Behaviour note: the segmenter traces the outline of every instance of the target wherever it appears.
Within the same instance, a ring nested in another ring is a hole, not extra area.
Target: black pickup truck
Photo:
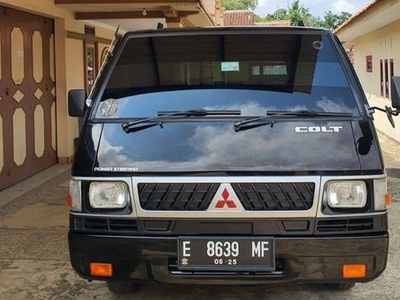
[[[69,245],[72,266],[79,275],[90,280],[104,280],[111,291],[121,293],[133,291],[136,285],[147,280],[171,283],[206,284],[240,284],[261,285],[299,283],[323,283],[338,289],[352,288],[356,282],[366,282],[377,278],[385,269],[389,243],[386,206],[389,202],[383,162],[372,118],[373,108],[369,107],[358,79],[339,41],[331,32],[320,29],[295,27],[283,28],[216,28],[166,29],[125,33],[111,51],[89,98],[80,90],[71,90],[69,96],[70,116],[85,117],[73,165],[70,188],[71,201]],[[393,89],[395,107],[400,108],[396,85]]]

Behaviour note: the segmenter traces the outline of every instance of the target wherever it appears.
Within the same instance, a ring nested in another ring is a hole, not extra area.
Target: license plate
[[[262,237],[178,237],[178,268],[184,270],[228,270],[241,271],[271,271],[275,269],[274,246],[274,239]]]

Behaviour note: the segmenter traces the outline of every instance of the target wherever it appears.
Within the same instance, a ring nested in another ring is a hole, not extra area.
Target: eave
[[[128,30],[141,29],[138,23],[143,26],[143,24],[150,21],[167,23],[179,23],[185,26],[211,26],[215,25],[215,18],[216,0],[176,0],[172,1],[164,0],[151,0],[147,1],[139,0],[54,0],[55,5],[65,8],[72,12],[77,20],[83,20],[104,23],[108,26],[116,27],[122,24],[122,30]],[[209,8],[211,7],[213,11],[207,10],[204,6],[203,2],[207,2]]]
[[[388,0],[374,0],[361,10],[355,14],[338,28],[333,32],[343,41],[351,41],[359,37],[369,33],[392,23],[400,19],[400,1]]]

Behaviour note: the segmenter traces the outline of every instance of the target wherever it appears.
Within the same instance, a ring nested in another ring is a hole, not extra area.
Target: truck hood
[[[87,165],[91,172],[142,172],[146,173],[173,172],[273,172],[333,172],[338,171],[342,172],[375,170],[381,170],[382,166],[379,151],[369,125],[362,122],[354,121],[324,122],[302,122],[286,121],[238,132],[233,131],[233,122],[223,122],[194,121],[190,122],[177,122],[165,123],[162,128],[158,126],[128,134],[123,131],[120,124],[112,123],[99,124],[88,126],[79,152],[88,154],[80,156],[80,167]],[[89,153],[96,153],[96,157],[90,157]]]

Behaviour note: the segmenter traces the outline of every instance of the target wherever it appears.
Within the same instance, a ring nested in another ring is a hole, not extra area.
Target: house
[[[286,27],[290,26],[290,20],[274,21],[254,22],[254,12],[250,10],[229,10],[223,12],[223,26],[251,26],[274,27]]]
[[[391,93],[390,80],[393,75],[400,76],[400,1],[386,0],[374,0],[365,7],[355,14],[338,28],[334,32],[342,42],[353,41],[354,51],[353,55],[354,61],[354,66],[363,87],[370,106],[384,107],[391,105],[390,98]],[[377,129],[400,142],[400,117],[393,117],[397,127],[393,128],[388,121],[385,113],[375,112],[374,117]]]
[[[0,0],[0,190],[7,187],[57,163],[69,163],[73,159],[74,149],[74,140],[78,137],[79,125],[78,120],[69,117],[67,110],[67,91],[72,88],[84,88],[89,92],[114,34],[117,25],[121,25],[120,33],[129,30],[156,28],[159,23],[166,27],[211,26],[218,25],[222,19],[221,0],[168,0],[152,1],[128,0]]]

